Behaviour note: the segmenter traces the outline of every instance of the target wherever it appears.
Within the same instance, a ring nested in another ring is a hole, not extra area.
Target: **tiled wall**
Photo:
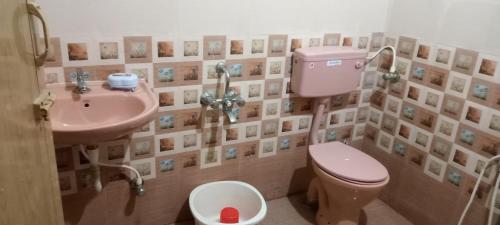
[[[132,140],[119,140],[102,144],[101,160],[105,162],[129,164],[139,169],[153,189],[148,192],[149,196],[166,197],[172,193],[156,192],[155,186],[168,184],[173,190],[184,189],[183,194],[171,202],[182,206],[190,190],[198,184],[221,179],[236,179],[246,181],[256,186],[268,198],[276,198],[292,192],[305,190],[311,174],[307,169],[307,137],[312,118],[312,101],[294,96],[288,89],[290,73],[290,57],[294,48],[327,45],[339,45],[359,47],[374,52],[385,43],[397,47],[397,70],[403,76],[400,82],[392,84],[380,80],[380,75],[388,69],[390,56],[384,55],[368,66],[358,89],[349,94],[332,97],[329,111],[319,133],[323,141],[351,139],[356,143],[364,140],[366,148],[377,149],[414,168],[422,174],[459,193],[469,193],[483,162],[489,157],[498,154],[500,146],[500,73],[496,66],[500,58],[456,47],[430,43],[412,38],[378,34],[348,34],[330,33],[322,35],[259,35],[247,37],[215,36],[194,37],[182,40],[148,36],[120,37],[95,40],[90,38],[66,39],[52,38],[54,52],[45,68],[47,83],[72,81],[69,74],[79,68],[90,73],[93,80],[102,80],[111,72],[133,72],[145,79],[158,95],[160,106],[156,119],[134,134]],[[93,193],[88,165],[73,148],[61,146],[57,151],[61,188],[66,201],[74,201]],[[199,103],[199,95],[205,91],[220,95],[223,91],[222,79],[215,74],[214,65],[224,60],[231,73],[232,87],[247,100],[247,105],[239,110],[239,123],[229,124],[220,112],[203,108]],[[106,196],[116,191],[112,187],[128,187],[120,171],[102,168]],[[491,185],[492,175],[483,179],[478,195],[481,205],[485,203]],[[180,220],[174,215],[166,216],[156,215],[160,222]],[[84,211],[79,216],[85,218],[89,215]],[[125,215],[113,214],[117,220]],[[98,200],[102,194],[92,195]],[[186,174],[195,177],[193,182]],[[105,217],[110,220],[109,211]]]
[[[89,73],[92,80],[104,80],[108,74],[115,72],[132,72],[145,79],[158,96],[160,107],[153,121],[134,133],[131,141],[124,139],[101,144],[100,161],[110,163],[125,163],[137,168],[146,180],[146,195],[168,199],[168,194],[155,192],[155,185],[164,185],[175,180],[173,187],[182,188],[186,193],[171,203],[182,206],[189,192],[196,184],[223,179],[244,180],[254,185],[269,199],[283,196],[289,193],[305,190],[312,173],[307,169],[307,157],[308,135],[312,120],[313,100],[296,97],[289,89],[291,54],[295,48],[328,45],[338,45],[358,47],[372,52],[379,49],[383,40],[383,33],[353,34],[330,33],[316,36],[296,35],[259,35],[247,37],[206,36],[180,40],[147,36],[121,37],[94,40],[90,38],[68,39],[51,38],[53,50],[45,69],[46,83],[71,82],[70,74],[79,69]],[[331,141],[348,139],[360,143],[369,111],[371,86],[364,84],[353,92],[333,97],[329,112],[321,128],[320,134],[323,141]],[[93,192],[91,173],[88,162],[79,154],[76,147],[61,146],[56,150],[61,189],[64,196],[66,217],[73,218],[68,201],[73,202]],[[223,60],[231,75],[231,87],[247,101],[246,105],[235,110],[240,115],[237,123],[230,125],[220,111],[200,106],[199,97],[205,91],[221,96],[224,79],[216,76],[214,65]],[[102,195],[118,194],[108,190],[118,183],[128,187],[120,170],[101,168],[105,191],[93,195],[96,200]],[[376,64],[371,64],[365,80],[374,79]],[[172,222],[179,219],[156,216],[164,222]],[[185,185],[192,176],[199,178],[190,185]],[[199,179],[211,171],[219,171]],[[130,198],[127,193],[122,199]]]
[[[404,164],[409,165],[443,185],[450,188],[449,195],[456,199],[470,196],[474,184],[486,160],[491,157],[500,154],[500,69],[498,65],[500,57],[486,54],[472,50],[432,43],[410,37],[385,35],[384,42],[397,47],[397,69],[402,78],[400,82],[391,84],[379,79],[366,76],[362,86],[371,86],[375,88],[370,101],[370,113],[365,132],[365,148],[373,148],[391,155],[396,160]],[[490,167],[482,181],[476,196],[479,204],[485,206],[495,173]],[[377,73],[382,74],[389,69],[391,56],[386,54],[380,59]],[[401,199],[408,206],[425,202],[428,196],[422,195],[420,200],[412,199]],[[427,192],[432,191],[436,185],[427,185]],[[431,215],[432,210],[417,209]],[[442,214],[435,217],[442,217],[449,214]],[[420,189],[414,193],[424,193]],[[434,204],[441,205],[437,199]],[[452,220],[459,217],[455,215]]]

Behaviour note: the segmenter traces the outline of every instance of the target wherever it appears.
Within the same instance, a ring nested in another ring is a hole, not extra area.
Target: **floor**
[[[305,199],[305,195],[294,195],[267,202],[268,212],[265,219],[260,225],[313,225],[314,224],[315,213],[313,209],[304,203]],[[383,202],[377,199],[365,207],[365,211],[367,215],[367,225],[413,225],[408,220],[399,214],[393,209]],[[171,224],[173,225],[190,225],[195,224],[192,222],[186,222],[182,223]]]

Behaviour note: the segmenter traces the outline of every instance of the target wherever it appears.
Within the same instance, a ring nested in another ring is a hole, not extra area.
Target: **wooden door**
[[[27,0],[0,0],[0,225],[63,225],[63,217],[53,142],[49,123],[44,121],[38,121],[35,116],[32,104],[34,100],[40,93],[40,86],[35,65],[33,42],[31,38],[30,20],[27,11]]]

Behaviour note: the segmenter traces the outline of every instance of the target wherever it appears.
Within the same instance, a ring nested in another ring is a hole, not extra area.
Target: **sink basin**
[[[88,82],[88,87],[92,90],[84,94],[78,94],[73,92],[75,86],[71,84],[50,84],[46,86],[48,90],[56,95],[56,100],[49,112],[55,144],[94,144],[112,140],[129,135],[152,120],[158,108],[158,100],[146,83],[141,80],[134,92],[122,90],[114,90],[110,89],[106,82]]]

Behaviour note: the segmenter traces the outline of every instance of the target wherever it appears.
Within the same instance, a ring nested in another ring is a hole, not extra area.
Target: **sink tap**
[[[88,92],[92,90],[87,86],[86,80],[90,79],[89,78],[89,73],[85,72],[84,73],[81,69],[77,69],[77,71],[73,73],[71,73],[71,77],[76,79],[77,86],[75,87],[74,92],[79,94],[83,94]]]
[[[200,99],[201,104],[210,106],[215,109],[217,109],[221,103],[224,114],[225,113],[229,119],[230,123],[234,123],[237,122],[238,115],[238,111],[234,109],[234,105],[241,107],[245,105],[245,100],[233,90],[230,87],[230,75],[225,66],[223,62],[219,62],[216,66],[216,70],[217,74],[225,74],[225,88],[224,95],[221,99],[217,99],[208,92],[203,93]]]

